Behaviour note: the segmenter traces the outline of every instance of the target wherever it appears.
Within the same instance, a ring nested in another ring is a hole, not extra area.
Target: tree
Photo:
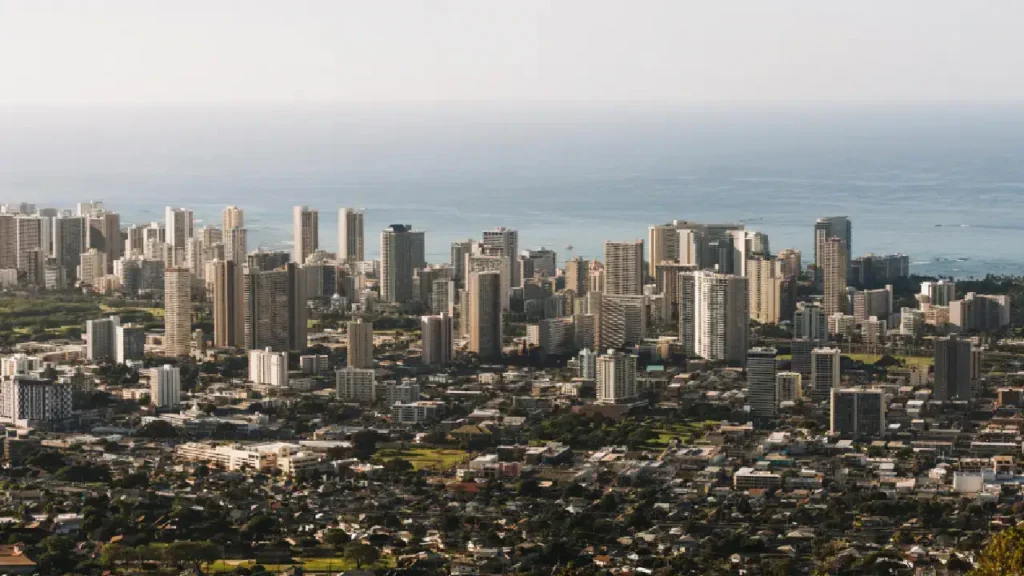
[[[376,443],[378,440],[378,434],[372,430],[361,430],[352,435],[352,442],[355,455],[359,460],[367,460],[372,457],[376,450]]]
[[[1013,574],[1024,574],[1024,525],[1019,524],[1014,527],[1003,531],[993,536],[980,555],[970,576],[1001,576]]]
[[[347,545],[344,550],[344,557],[356,563],[357,569],[361,569],[365,565],[369,565],[375,563],[379,558],[379,552],[375,547],[359,542],[352,542]]]
[[[384,464],[384,471],[390,474],[399,475],[409,471],[413,470],[413,465],[408,461],[402,458],[394,458]]]
[[[156,439],[169,438],[173,438],[177,436],[177,432],[174,428],[172,424],[163,420],[154,420],[143,427],[138,431],[137,435],[144,438],[152,438]]]
[[[341,550],[344,546],[350,542],[351,538],[343,529],[331,529],[326,531],[323,538],[324,543],[331,546],[337,550]]]
[[[212,543],[206,542],[179,541],[169,544],[165,550],[166,559],[176,565],[186,565],[191,567],[198,574],[203,564],[213,562],[220,558],[220,548]]]

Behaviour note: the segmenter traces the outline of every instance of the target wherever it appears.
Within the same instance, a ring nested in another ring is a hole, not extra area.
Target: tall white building
[[[373,369],[346,368],[337,370],[336,377],[337,395],[339,399],[364,403],[372,403],[376,400],[375,381],[375,374]]]
[[[606,354],[602,355],[596,359],[596,390],[598,403],[607,404],[623,403],[637,398],[636,377],[636,371],[637,357],[614,350],[609,350]]]
[[[70,385],[23,376],[14,376],[0,381],[0,422],[15,424],[19,427],[31,427],[37,422],[52,422],[64,420],[72,416],[72,391]]]
[[[355,262],[365,260],[364,247],[364,215],[363,211],[347,208],[340,208],[339,213],[338,238],[338,252],[337,257],[340,262]]]
[[[518,231],[501,227],[491,230],[483,231],[482,236],[483,244],[489,248],[500,251],[500,255],[507,259],[510,270],[507,279],[509,287],[520,286],[522,282],[519,273],[518,267],[510,265],[516,260],[519,253],[518,246]]]
[[[305,263],[306,259],[319,248],[318,210],[303,206],[293,206],[293,262],[300,265]]]
[[[596,380],[597,353],[588,348],[584,348],[579,354],[577,358],[578,372],[578,376],[583,379],[592,380]]]
[[[776,359],[777,351],[773,348],[754,348],[748,351],[746,370],[748,385],[748,392],[747,397],[750,408],[751,414],[757,417],[772,418],[776,416],[777,398],[777,380]]]
[[[181,389],[180,368],[172,365],[166,365],[150,369],[150,391],[151,403],[158,408],[174,407],[180,404]]]
[[[708,360],[719,361],[741,366],[745,366],[749,328],[749,300],[747,278],[705,271],[680,273],[680,340],[687,354],[695,355]]]
[[[348,367],[357,368],[373,368],[374,341],[373,340],[373,324],[358,319],[347,324],[348,347],[348,354],[347,363]]]
[[[453,335],[452,317],[443,312],[441,314],[421,317],[421,332],[422,364],[427,365],[444,365],[452,362]]]
[[[839,349],[829,348],[819,348],[812,351],[811,356],[811,396],[814,402],[824,402],[830,399],[832,390],[838,388],[840,384],[841,366],[841,353]]]
[[[188,241],[194,237],[194,214],[192,210],[181,208],[175,208],[167,206],[165,210],[165,219],[166,243],[175,249],[179,249],[184,253]]]
[[[259,350],[250,350],[248,354],[249,364],[249,380],[256,384],[278,386],[287,386],[289,382],[288,365],[288,353],[283,351],[277,352],[270,348]]]
[[[617,242],[607,241],[604,245],[605,282],[604,291],[606,295],[618,295],[637,296],[643,294],[644,277],[643,264],[643,240],[637,240],[630,242]]]
[[[223,210],[222,219],[222,230],[226,236],[227,232],[231,230],[244,228],[244,211],[240,208],[236,206],[228,206]]]
[[[954,281],[942,279],[944,280],[921,282],[921,300],[934,306],[947,306],[956,299],[956,284]]]

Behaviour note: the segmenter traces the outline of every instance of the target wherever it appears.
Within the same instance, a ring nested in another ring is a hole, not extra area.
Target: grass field
[[[306,572],[341,572],[357,569],[356,563],[339,556],[334,558],[296,558],[297,564],[265,564],[261,565],[269,572],[274,573],[282,572],[293,566],[301,566]],[[224,574],[234,572],[236,568],[241,567],[250,568],[256,564],[255,560],[219,560],[204,567],[204,573],[213,574]],[[374,569],[379,568],[386,569],[394,566],[394,558],[386,557],[369,568]]]
[[[907,366],[921,366],[925,367],[933,365],[934,361],[932,357],[893,355],[895,359],[904,361]],[[873,364],[882,358],[882,355],[872,354],[847,353],[842,355],[855,361],[859,361],[868,364]],[[777,360],[792,360],[792,354],[781,354],[777,356]]]
[[[441,471],[451,469],[468,456],[467,452],[455,449],[429,448],[416,447],[418,448],[394,449],[385,449],[377,452],[374,458],[383,463],[397,458],[401,458],[410,462],[416,470],[428,469]]]
[[[138,310],[146,312],[150,314],[155,318],[164,318],[164,309],[156,307],[145,307],[141,308],[137,307],[127,307],[119,308],[110,306],[107,304],[101,304],[100,307],[103,312],[108,313],[116,313],[121,311]]]
[[[656,449],[662,449],[668,446],[671,440],[678,439],[683,443],[692,441],[704,425],[718,423],[713,421],[706,422],[696,422],[672,424],[657,427],[652,431],[658,435],[647,442],[647,445]]]

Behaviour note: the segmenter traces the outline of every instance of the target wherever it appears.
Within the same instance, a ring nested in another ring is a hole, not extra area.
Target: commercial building
[[[271,347],[260,350],[250,350],[248,354],[249,368],[249,380],[255,384],[287,387],[289,383],[288,362],[288,353],[284,351],[274,351]]]
[[[858,321],[862,322],[873,316],[882,319],[887,319],[893,310],[894,299],[892,285],[886,285],[885,289],[880,289],[864,290],[856,292],[853,297],[853,315]]]
[[[597,324],[599,346],[603,349],[614,348],[621,348],[642,342],[646,336],[647,326],[647,297],[642,295],[613,295],[606,292],[601,298]]]
[[[971,292],[965,295],[962,299],[949,302],[949,323],[956,327],[961,331],[972,331],[977,332],[994,331],[1010,324],[1010,297],[1006,295],[984,295]]]
[[[832,390],[839,387],[841,380],[841,351],[833,348],[819,348],[811,351],[811,398],[816,403],[824,402],[830,400]]]
[[[854,438],[865,437],[882,437],[885,432],[885,401],[882,390],[858,388],[837,389],[831,390],[830,419],[830,433]]]
[[[733,476],[733,488],[736,490],[750,490],[755,489],[772,490],[781,488],[782,484],[782,478],[779,474],[763,470],[759,470],[749,467],[742,467],[735,472]]]
[[[293,248],[292,261],[300,265],[305,263],[306,259],[319,248],[318,210],[304,206],[293,206]]]
[[[636,378],[636,372],[637,356],[623,353],[617,350],[609,349],[607,353],[596,358],[596,390],[598,403],[607,404],[614,404],[626,402],[633,400],[637,397]]]
[[[446,311],[436,315],[421,317],[421,334],[422,364],[427,365],[447,365],[453,360],[453,325],[452,318]]]
[[[782,290],[783,277],[776,274],[776,264],[774,258],[759,255],[747,260],[746,268],[749,290],[749,308],[750,318],[762,324],[776,324],[781,320]]]
[[[289,276],[287,270],[281,269],[263,271],[258,267],[250,266],[243,273],[244,325],[244,347],[251,350],[268,348],[279,350],[289,350]]]
[[[90,248],[79,256],[80,265],[77,275],[81,284],[86,286],[95,287],[106,274],[108,263],[108,259],[107,254],[94,248]]]
[[[884,345],[887,337],[888,325],[886,320],[881,320],[875,316],[871,316],[861,324],[861,338],[863,343],[869,345]]]
[[[720,361],[740,366],[745,365],[749,327],[749,309],[748,280],[743,277],[705,271],[680,273],[680,341],[686,354],[698,356],[707,360]]]
[[[72,390],[71,385],[19,375],[3,379],[0,383],[0,422],[13,424],[18,427],[31,427],[38,423],[62,421],[72,416]]]
[[[149,369],[151,403],[158,408],[171,408],[180,405],[181,387],[180,367],[170,365],[159,366]]]
[[[142,361],[145,356],[145,348],[146,336],[144,326],[133,324],[120,324],[115,327],[115,335],[114,339],[115,351],[115,361],[120,364],[125,364],[130,361]]]
[[[395,303],[403,303],[413,299],[413,271],[422,266],[424,243],[424,233],[413,231],[410,225],[393,224],[381,232],[381,298],[384,302]]]
[[[846,312],[847,306],[847,269],[848,265],[847,248],[843,240],[837,237],[830,237],[820,244],[821,268],[823,276],[824,286],[823,308],[827,315]]]
[[[356,262],[365,260],[364,245],[364,215],[363,211],[350,208],[340,208],[339,213],[338,236],[338,252],[337,257],[340,262]]]
[[[165,282],[164,289],[164,336],[163,343],[165,355],[172,357],[190,356],[191,350],[191,284],[192,276],[189,270],[184,268],[166,268],[164,275]]]
[[[374,324],[358,319],[347,323],[348,350],[347,366],[353,368],[373,368],[374,363],[373,356],[374,352],[373,325]]]
[[[536,275],[541,277],[552,278],[556,277],[557,265],[557,255],[555,251],[543,247],[535,250],[526,250],[521,253],[519,257],[520,263],[520,272],[519,277],[521,282]]]
[[[936,400],[943,401],[958,400],[967,401],[971,400],[971,367],[972,347],[971,342],[953,336],[936,338],[934,344],[934,377],[933,396]]]
[[[166,243],[178,252],[179,249],[183,255],[188,241],[194,237],[194,214],[192,210],[181,208],[175,208],[167,206],[165,210],[165,231]],[[175,262],[171,265],[179,265],[184,264],[183,262]]]
[[[328,373],[329,369],[329,356],[324,354],[308,354],[299,356],[299,369],[302,374],[315,375],[324,375]]]
[[[877,286],[896,281],[909,276],[909,257],[903,254],[881,255],[869,254],[865,256],[851,260],[849,283],[854,286],[861,287]]]
[[[776,399],[779,404],[786,402],[793,402],[803,398],[802,381],[802,375],[797,372],[790,372],[778,372],[776,375]]]
[[[576,350],[575,327],[574,319],[569,317],[543,319],[539,323],[527,325],[527,332],[528,344],[539,347],[545,354],[564,355],[572,353]]]
[[[849,265],[849,259],[848,255],[853,253],[852,238],[852,225],[848,217],[844,216],[820,217],[816,222],[814,228],[815,255],[814,264],[820,270],[826,269],[825,244],[832,238],[838,238],[843,244],[844,249],[841,255],[845,260],[843,264],[844,271]]]
[[[119,316],[112,316],[107,318],[87,321],[85,338],[86,342],[86,357],[90,362],[99,363],[111,363],[116,362],[116,352],[117,348],[116,341],[117,333],[116,329],[120,324]]]
[[[589,287],[589,273],[588,262],[577,256],[565,262],[565,289],[572,291],[578,296],[585,296]]]
[[[502,227],[498,227],[492,230],[482,231],[482,244],[491,250],[488,254],[493,255],[499,255],[505,258],[511,269],[506,279],[509,287],[522,285],[522,280],[518,266],[512,266],[519,252],[518,245],[518,231]]]
[[[336,371],[336,385],[338,398],[346,401],[370,404],[376,400],[375,375],[374,370],[358,368],[343,368]]]
[[[802,272],[801,253],[799,250],[787,248],[778,252],[776,259],[777,273],[784,278],[799,278]]]
[[[746,370],[748,386],[747,398],[751,414],[756,417],[771,418],[776,416],[777,401],[776,362],[777,351],[773,348],[753,348],[747,352]]]
[[[793,323],[793,328],[794,338],[799,339],[806,339],[813,342],[826,342],[828,339],[828,325],[827,316],[819,305],[810,303],[799,303],[794,314]]]
[[[428,422],[439,419],[443,413],[444,403],[437,401],[419,401],[407,403],[396,403],[391,406],[391,415],[394,422],[400,424],[414,424]]]
[[[234,347],[243,347],[245,343],[245,281],[242,265],[231,260],[215,260],[211,262],[212,274],[214,325],[214,345],[219,348]]]
[[[644,279],[643,262],[643,240],[637,240],[630,242],[615,242],[609,241],[604,243],[605,295],[615,295],[638,296],[643,294]]]
[[[482,358],[493,359],[502,357],[503,324],[501,296],[502,290],[502,275],[498,272],[471,272],[467,282],[469,303],[469,350]]]
[[[947,306],[956,299],[956,284],[954,281],[942,279],[944,280],[922,282],[919,300],[923,303],[931,304],[933,306]]]

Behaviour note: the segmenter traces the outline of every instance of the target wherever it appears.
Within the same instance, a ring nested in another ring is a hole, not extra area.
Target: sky
[[[1024,2],[943,0],[615,0],[315,1],[119,0],[103,1],[0,0],[0,104],[378,103],[493,102],[769,102],[912,103],[923,102],[1017,102],[1024,99],[1024,75],[1019,57],[1024,50]]]

